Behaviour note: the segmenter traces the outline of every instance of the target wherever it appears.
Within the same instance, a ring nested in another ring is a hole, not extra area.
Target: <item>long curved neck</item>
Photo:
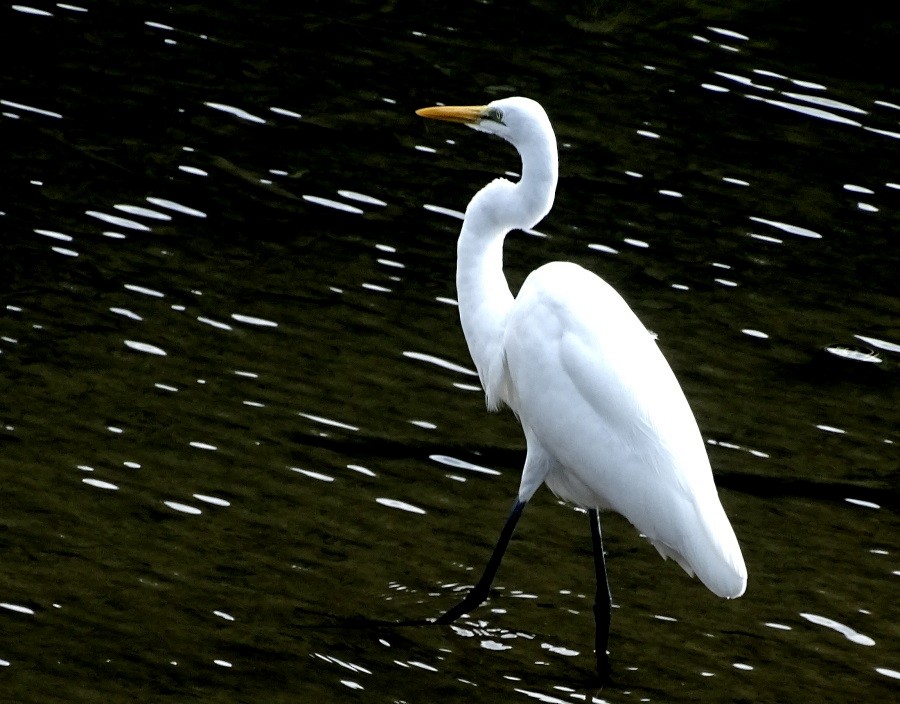
[[[474,228],[483,218],[472,218],[468,211],[457,246],[457,269],[456,280],[460,319],[469,351],[487,393],[489,372],[498,353],[505,321],[513,302],[513,297],[503,272],[503,241],[508,230],[497,230],[489,236],[485,232]],[[498,401],[489,400],[490,405],[495,406]]]
[[[488,405],[495,408],[502,399],[502,389],[496,387],[498,373],[502,366],[502,339],[507,316],[514,300],[503,271],[503,242],[510,229],[532,229],[552,208],[558,176],[558,161],[555,138],[548,124],[546,131],[538,132],[518,146],[522,159],[522,177],[516,185],[504,179],[494,180],[478,192],[468,205],[457,247],[457,294],[461,322],[470,352],[488,397]]]

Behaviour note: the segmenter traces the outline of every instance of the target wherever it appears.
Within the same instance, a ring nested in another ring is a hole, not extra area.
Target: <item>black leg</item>
[[[464,614],[469,612],[485,601],[489,594],[491,585],[497,572],[504,554],[526,503],[517,498],[507,519],[497,543],[481,577],[477,583],[461,602],[436,619],[435,624],[450,624]]]
[[[588,513],[589,517],[594,557],[597,590],[593,609],[595,617],[596,630],[595,635],[595,644],[598,675],[603,683],[610,681],[610,665],[607,651],[612,607],[611,594],[607,576],[598,509],[589,509]]]

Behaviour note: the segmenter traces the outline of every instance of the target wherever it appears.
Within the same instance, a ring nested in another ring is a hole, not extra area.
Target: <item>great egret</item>
[[[671,558],[720,597],[737,598],[746,591],[747,571],[737,539],[718,497],[703,440],[685,396],[654,339],[620,295],[599,277],[574,263],[554,262],[542,266],[528,276],[514,298],[502,270],[504,237],[513,229],[532,229],[552,208],[558,176],[557,140],[544,109],[534,100],[515,96],[482,106],[422,108],[416,112],[422,117],[460,123],[507,140],[520,152],[523,173],[517,183],[498,178],[481,189],[468,204],[457,247],[457,290],[461,325],[491,411],[507,404],[520,420],[528,447],[517,497],[482,577],[462,601],[435,621],[449,624],[484,601],[524,506],[543,482],[563,500],[588,510],[597,578],[595,647],[598,673],[604,681],[609,676],[608,641],[611,607],[598,510],[613,510],[623,515],[654,545],[663,558]]]

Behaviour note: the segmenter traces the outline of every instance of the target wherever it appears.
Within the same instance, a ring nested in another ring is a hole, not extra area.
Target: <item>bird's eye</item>
[[[501,124],[505,124],[503,121],[503,114],[501,110],[497,108],[490,108],[484,113],[484,118]]]

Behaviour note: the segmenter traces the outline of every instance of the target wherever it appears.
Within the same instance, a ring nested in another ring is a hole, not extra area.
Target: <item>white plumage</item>
[[[499,178],[481,189],[469,203],[457,248],[457,290],[462,328],[492,410],[505,403],[518,415],[528,447],[518,498],[523,507],[543,482],[562,499],[589,509],[611,509],[625,516],[666,557],[671,557],[720,597],[738,597],[746,590],[747,572],[735,534],[721,506],[700,432],[680,386],[655,341],[619,294],[601,278],[574,263],[556,262],[542,266],[529,275],[514,299],[502,270],[504,238],[511,229],[532,229],[552,208],[558,173],[556,140],[547,115],[539,104],[526,98],[509,98],[478,107],[443,107],[420,109],[419,115],[464,123],[478,130],[501,136],[515,146],[522,157],[522,177],[517,184]],[[482,580],[484,598],[505,546],[502,539]],[[510,517],[509,535],[522,507]],[[444,621],[457,617],[459,609],[447,613]]]
[[[598,277],[577,265],[563,262],[545,265],[529,276],[509,312],[504,330],[508,399],[504,399],[518,415],[528,437],[528,454],[518,495],[527,501],[542,481],[561,498],[585,508],[613,509],[625,516],[664,556],[675,559],[690,574],[696,574],[711,591],[722,597],[739,597],[746,587],[746,571],[737,540],[719,501],[702,437],[677,380],[652,337],[616,291]]]

